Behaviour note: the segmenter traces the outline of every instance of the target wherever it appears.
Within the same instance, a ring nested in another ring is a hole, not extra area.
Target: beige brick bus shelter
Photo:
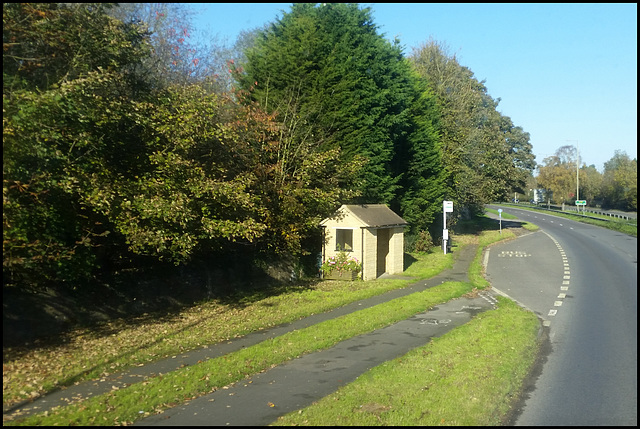
[[[342,205],[334,216],[323,220],[320,224],[324,230],[323,253],[323,261],[332,256],[336,255],[340,249],[345,250],[349,255],[358,259],[362,264],[362,280],[372,280],[385,273],[392,274],[402,273],[404,269],[403,263],[404,259],[404,227],[409,224],[384,204],[366,204],[364,205]]]

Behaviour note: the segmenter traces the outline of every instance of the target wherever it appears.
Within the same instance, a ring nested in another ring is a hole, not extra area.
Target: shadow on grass
[[[316,278],[297,279],[293,281],[276,280],[265,267],[251,267],[230,261],[213,266],[208,261],[188,266],[144,266],[121,270],[105,280],[75,291],[63,290],[28,291],[3,287],[3,359],[14,359],[34,348],[43,348],[59,346],[71,341],[79,328],[88,330],[90,336],[97,338],[111,336],[126,327],[135,327],[152,323],[177,321],[183,311],[206,302],[215,301],[221,305],[236,309],[243,308],[265,298],[314,288],[320,280]],[[478,234],[484,230],[497,230],[499,226],[498,220],[481,216],[468,220],[460,220],[453,229],[456,234]],[[410,267],[418,260],[406,252],[404,258],[404,270]],[[520,227],[521,222],[502,220],[502,228]],[[430,252],[439,252],[441,247],[436,245]]]
[[[417,259],[410,254],[405,252],[404,255],[403,264],[405,272],[412,264],[413,264],[419,260]]]
[[[313,288],[321,280],[317,279],[304,279],[293,282],[276,281],[267,277],[260,277],[249,286],[234,288],[226,287],[213,293],[200,285],[197,293],[190,293],[188,302],[180,303],[174,299],[171,305],[160,308],[149,306],[144,313],[119,316],[120,312],[113,312],[114,316],[104,321],[96,322],[86,321],[72,325],[55,333],[30,339],[22,343],[9,346],[3,343],[3,362],[9,362],[19,359],[34,349],[41,350],[45,353],[71,343],[78,334],[99,340],[105,339],[125,329],[149,326],[159,323],[175,324],[174,328],[133,348],[122,350],[96,365],[68,374],[63,378],[58,380],[58,386],[44,394],[48,394],[85,379],[88,375],[105,370],[111,372],[125,371],[126,367],[109,369],[113,363],[129,360],[133,362],[132,356],[142,351],[149,349],[206,321],[211,315],[205,314],[192,320],[188,323],[181,322],[183,311],[213,300],[218,304],[232,308],[242,308],[269,297]],[[104,313],[108,303],[104,300],[99,302],[99,296],[85,293],[80,295],[85,300],[73,299],[68,296],[61,296],[51,291],[44,291],[24,298],[21,304],[25,313],[25,307],[38,308],[50,307],[49,311],[40,311],[30,315],[30,323],[46,325],[59,314],[78,310],[80,306],[90,305],[101,306]],[[154,278],[152,283],[178,283],[183,287],[192,286],[201,283],[191,278],[172,278]],[[7,323],[8,313],[3,313],[3,331],[7,332],[13,323]],[[154,292],[172,293],[171,291],[155,285]],[[142,300],[151,298],[138,290],[136,294]],[[155,304],[162,304],[163,300],[156,296]],[[20,298],[14,295],[11,300],[15,304]],[[2,302],[7,305],[7,299]],[[55,309],[55,313],[50,310]]]
[[[66,289],[27,290],[14,287],[3,287],[3,361],[16,359],[34,349],[45,349],[70,343],[79,332],[94,338],[108,337],[125,328],[151,324],[178,321],[182,312],[198,305],[212,301],[231,308],[242,308],[267,297],[313,288],[320,279],[298,279],[294,281],[277,280],[263,269],[257,267],[238,269],[229,265],[222,268],[201,263],[185,267],[167,266],[128,268],[95,282],[89,287],[74,290]]]

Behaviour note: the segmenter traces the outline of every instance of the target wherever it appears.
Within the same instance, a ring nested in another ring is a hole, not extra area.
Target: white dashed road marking
[[[570,272],[570,268],[568,260],[566,254],[556,239],[549,234],[543,231],[556,245],[559,251],[563,261],[564,272],[563,275],[562,286],[560,286],[560,290],[563,292],[558,294],[557,298],[554,302],[553,307],[561,307],[564,301],[563,301],[567,296],[566,291],[568,291],[571,277]],[[548,313],[548,317],[556,316],[558,309],[550,309]],[[544,326],[550,326],[551,323],[548,319],[542,322]]]

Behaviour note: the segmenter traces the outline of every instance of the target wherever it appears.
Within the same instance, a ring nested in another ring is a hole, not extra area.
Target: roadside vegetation
[[[612,218],[608,216],[592,213],[587,214],[588,217],[576,214],[558,211],[541,210],[535,207],[529,207],[525,205],[512,205],[508,203],[497,203],[516,207],[519,209],[527,210],[537,212],[545,212],[557,216],[580,222],[594,225],[637,237],[637,219],[630,219],[628,220]],[[497,211],[490,209],[486,210],[497,214]],[[602,218],[602,220],[594,219],[594,217],[598,218]],[[503,212],[503,217],[506,215]]]
[[[476,228],[485,223],[493,228],[477,235],[470,233],[453,235],[454,251],[444,256],[437,248],[428,253],[410,255],[416,260],[405,271],[413,280],[379,280],[367,282],[324,281],[280,290],[277,294],[260,294],[239,298],[235,305],[223,305],[214,301],[197,306],[169,320],[119,321],[109,325],[110,329],[84,330],[69,335],[65,342],[56,347],[30,351],[10,350],[15,358],[4,360],[11,370],[5,374],[3,401],[5,405],[27,396],[35,396],[52,388],[97,377],[213,343],[286,322],[407,285],[411,282],[451,267],[458,250],[467,245],[478,245],[478,253],[470,272],[471,282],[450,282],[278,337],[230,354],[155,377],[149,377],[138,383],[58,409],[4,424],[48,425],[103,424],[108,425],[128,423],[210,392],[303,354],[327,348],[342,340],[386,326],[438,304],[485,287],[488,283],[482,283],[481,249],[494,242],[515,236],[509,230],[499,234],[495,229],[495,221],[486,219],[474,225],[461,223],[461,228]],[[500,361],[518,356],[519,372],[500,370],[505,383],[512,386],[498,402],[501,410],[507,409],[518,389],[518,375],[527,373],[531,360],[522,358],[535,352],[537,342],[535,331],[525,346],[515,346],[507,351],[482,347],[480,355]],[[517,318],[505,302],[501,300],[500,309],[504,307],[507,326],[517,326],[519,317],[537,322],[534,315],[522,311]],[[493,389],[497,381],[493,376],[477,386]],[[447,363],[434,362],[433,370],[445,371]],[[443,386],[432,385],[435,392],[452,382],[443,380]],[[469,332],[468,342],[474,342],[478,333]],[[426,369],[417,367],[413,370],[416,377]],[[499,419],[501,412],[493,411],[491,419]],[[505,341],[496,340],[501,348]]]
[[[579,169],[579,175],[576,169],[579,158],[576,146],[565,145],[558,148],[554,154],[543,159],[542,163],[537,165],[537,175],[534,180],[529,182],[529,189],[536,188],[544,201],[550,200],[553,204],[568,204],[574,206],[576,199],[580,199],[588,201],[590,205],[595,205],[608,209],[613,209],[627,211],[637,211],[637,158],[632,158],[624,151],[616,150],[612,158],[604,162],[603,171],[598,171],[594,165],[587,166],[584,162]],[[576,187],[579,178],[579,189]],[[578,192],[579,198],[575,198]]]
[[[27,292],[51,289],[65,292],[92,293],[96,284],[109,281],[113,274],[167,264],[186,266],[205,260],[216,269],[234,273],[237,263],[244,271],[275,260],[304,259],[320,251],[318,224],[344,204],[387,204],[408,223],[407,235],[434,234],[442,229],[440,212],[445,194],[454,204],[453,218],[482,212],[485,203],[523,189],[535,166],[529,134],[500,112],[498,100],[490,96],[484,84],[441,43],[430,39],[406,56],[398,39],[391,41],[378,31],[372,8],[355,4],[294,4],[269,26],[245,31],[232,49],[198,36],[183,4],[4,3],[3,105],[3,287]]]
[[[320,249],[318,224],[343,204],[387,204],[408,222],[407,236],[422,237],[441,231],[440,213],[444,196],[455,204],[451,220],[482,214],[484,204],[527,189],[536,165],[528,133],[500,111],[499,102],[445,44],[429,39],[406,57],[400,39],[389,40],[377,30],[372,8],[349,3],[295,4],[269,25],[242,33],[232,48],[197,36],[184,5],[172,3],[3,3],[3,292],[67,294],[90,297],[105,285],[125,303],[139,284],[119,279],[170,265],[189,271],[204,260],[223,275],[249,271],[269,263],[293,260],[302,268]],[[140,307],[117,312],[138,315],[68,332],[55,345],[3,348],[3,402],[5,406],[65,387],[328,310],[410,284],[408,279],[363,282],[310,281],[267,288],[244,287],[224,297],[171,313],[139,315]],[[26,424],[121,424],[179,403],[276,364],[406,317],[395,302],[346,316],[341,323],[351,328],[338,330],[330,323],[297,332],[296,341],[260,344],[226,358],[224,373],[205,362],[22,421]],[[453,255],[442,255],[436,250],[413,254],[406,274],[415,280],[432,276],[453,264],[456,246],[478,245],[478,258],[484,246],[510,236],[496,231],[495,221],[458,222]],[[423,307],[403,306],[409,313],[487,286],[479,259],[472,264],[469,283],[441,285],[413,299]],[[606,167],[612,195],[634,205],[634,164],[621,154]],[[546,161],[540,185],[552,192],[571,168],[570,152]],[[48,294],[32,312],[45,312],[50,303]],[[28,328],[19,313],[13,321]],[[147,281],[159,289],[155,276]],[[570,196],[560,187],[554,193]]]
[[[479,314],[468,323],[394,360],[383,363],[360,376],[357,380],[327,396],[311,406],[284,416],[277,421],[277,425],[343,426],[379,425],[384,426],[501,425],[511,405],[511,400],[521,394],[521,385],[535,359],[537,350],[536,342],[539,326],[538,317],[505,298],[499,297],[498,309]]]

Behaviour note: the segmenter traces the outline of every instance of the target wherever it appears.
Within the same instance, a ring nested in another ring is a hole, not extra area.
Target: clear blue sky
[[[431,37],[449,46],[451,53],[455,53],[460,63],[470,69],[478,80],[485,80],[490,96],[501,99],[498,110],[530,134],[536,161],[540,163],[561,146],[578,144],[582,163],[595,165],[600,171],[616,150],[623,150],[632,158],[637,158],[637,4],[491,4],[361,3],[371,8],[380,33],[391,39],[398,35],[407,55]],[[192,6],[198,13],[194,25],[233,43],[241,30],[249,30],[274,20],[290,10],[291,3],[199,3]]]

